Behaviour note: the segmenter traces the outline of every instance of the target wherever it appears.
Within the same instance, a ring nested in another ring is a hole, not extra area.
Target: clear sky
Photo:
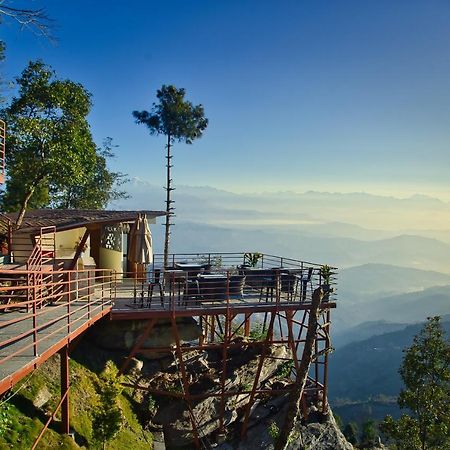
[[[94,106],[90,118],[96,142],[110,135],[119,146],[114,167],[158,185],[164,183],[164,143],[133,122],[131,110],[150,108],[158,88],[165,83],[185,88],[190,101],[203,104],[210,124],[203,138],[189,146],[180,143],[175,149],[175,184],[207,185],[239,191],[328,189],[334,191],[362,191],[398,194],[427,193],[450,199],[450,3],[446,0],[308,1],[266,0],[92,1],[34,0],[33,7],[44,5],[55,22],[56,46],[19,28],[9,21],[0,26],[1,37],[7,43],[7,58],[2,67],[3,75],[11,78],[22,70],[30,59],[41,58],[52,66],[59,76],[81,82],[93,95]],[[16,0],[14,6],[27,5],[31,2]]]

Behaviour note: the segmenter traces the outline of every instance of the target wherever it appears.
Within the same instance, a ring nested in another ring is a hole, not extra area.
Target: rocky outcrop
[[[193,403],[193,411],[200,436],[210,436],[218,432],[220,424],[219,418],[222,405],[220,396],[214,396],[203,399],[195,400],[195,395],[215,392],[222,381],[220,375],[221,359],[213,352],[206,352],[202,354],[190,355],[190,361],[187,367],[190,385],[189,393],[194,397]],[[162,426],[168,448],[183,446],[192,443],[192,426],[189,409],[184,401],[173,399],[169,402],[160,404],[157,412],[152,421]],[[228,392],[237,391],[251,391],[258,363],[258,349],[241,347],[238,355],[227,360],[228,368],[225,383]],[[284,345],[271,348],[271,353],[263,366],[258,387],[265,386],[271,382],[284,358],[288,357],[288,350]],[[245,405],[248,400],[248,394],[241,394],[226,397],[224,403],[224,427],[230,427],[238,417],[238,410]],[[177,389],[183,391],[178,374],[168,380],[175,384],[164,389]],[[157,375],[152,381],[152,385],[158,382],[158,377],[164,377],[167,381],[167,372]]]
[[[126,352],[132,349],[136,341],[148,325],[148,320],[125,320],[123,321],[108,321],[104,322],[99,326],[94,328],[91,337],[94,343],[105,350]],[[154,347],[170,347],[176,344],[172,333],[170,321],[162,319],[157,321],[149,336],[142,346],[147,348]],[[198,339],[202,334],[202,329],[193,318],[177,318],[177,325],[180,336],[181,342],[188,342]],[[168,355],[168,353],[164,354],[155,352],[151,353],[146,352],[143,356],[148,359],[157,359]]]
[[[354,448],[345,438],[335,421],[331,413],[319,421],[319,416],[315,414],[314,407],[310,411],[310,420],[306,423],[298,423],[292,432],[289,442],[285,450],[300,450],[304,449],[325,450],[353,450]],[[282,426],[286,411],[287,397],[283,397],[264,405],[259,406],[254,413],[260,417],[258,421],[255,420],[252,427],[248,431],[247,436],[243,441],[224,444],[218,447],[219,450],[273,450],[277,436],[277,432]],[[265,413],[257,410],[264,409]],[[282,409],[278,409],[280,405]]]
[[[250,342],[241,337],[234,339],[227,351],[225,379],[222,378],[223,354],[221,348],[211,348],[200,351],[195,349],[189,350],[189,342],[197,340],[203,332],[195,320],[188,318],[178,320],[178,329],[185,346],[183,353],[183,363],[186,369],[188,392],[197,429],[201,438],[223,450],[248,450],[273,449],[277,433],[283,424],[287,406],[287,394],[269,395],[259,395],[251,410],[248,425],[247,437],[243,440],[238,439],[243,419],[263,347],[262,343]],[[143,424],[147,423],[150,430],[164,436],[165,443],[159,442],[160,447],[166,445],[169,449],[192,448],[193,442],[191,415],[187,402],[182,398],[186,388],[182,383],[180,366],[173,348],[165,355],[137,354],[128,367],[127,382],[139,386],[132,395]],[[85,345],[78,349],[85,357],[89,354],[89,362],[100,370],[106,360],[113,359],[120,366],[149,321],[134,321],[114,322],[106,321],[94,328]],[[310,406],[309,421],[296,424],[287,449],[342,450],[352,450],[353,446],[346,441],[331,415],[324,418]],[[287,389],[292,385],[284,366],[289,360],[290,351],[282,344],[270,347],[264,361],[258,385],[261,389]],[[160,320],[145,343],[145,347],[173,347],[175,343],[172,336],[170,322]],[[220,395],[221,382],[225,383],[227,393],[223,403]],[[223,407],[224,431],[220,430],[219,418]],[[228,395],[234,392],[245,392],[235,395]]]

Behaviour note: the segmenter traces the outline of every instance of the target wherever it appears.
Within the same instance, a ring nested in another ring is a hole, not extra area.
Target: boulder
[[[169,447],[177,447],[192,444],[193,437],[192,428],[189,412],[185,403],[176,399],[159,408],[153,419],[154,422],[163,426],[166,443]],[[221,407],[220,397],[212,397],[194,402],[193,411],[199,433],[204,437],[215,433],[219,430],[219,418]],[[239,390],[251,390],[254,380],[259,358],[255,357],[253,349],[249,349],[248,353],[250,358],[245,365],[240,360],[237,368],[227,371],[228,376],[225,382],[228,391]],[[271,347],[271,358],[266,359],[261,372],[259,386],[263,385],[269,377],[273,376],[282,362],[282,358],[288,357],[289,352],[285,346]],[[224,416],[225,426],[230,426],[238,417],[237,410],[248,402],[248,393],[226,397]],[[199,376],[211,366],[203,356],[193,361],[192,364],[197,368]],[[216,387],[211,390],[217,390],[217,383],[220,383],[220,373],[209,374],[216,379]],[[241,360],[245,359],[245,350],[241,350]],[[191,393],[195,390],[196,384],[191,381],[192,385]],[[188,367],[189,376],[193,379],[194,375]],[[231,366],[230,359],[227,363]]]
[[[290,441],[286,447],[286,450],[299,450],[303,449],[326,450],[354,450],[354,448],[345,438],[335,421],[331,412],[322,422],[312,421],[306,424],[297,423],[291,435]],[[246,438],[234,446],[237,450],[274,450],[274,438],[269,431],[271,427],[281,429],[285,417],[288,398],[286,395],[278,399],[283,403],[282,408],[273,412],[270,416],[267,412],[262,414],[258,409],[263,408],[267,409],[269,405],[262,405],[256,409],[254,416],[260,418],[259,423],[254,423],[253,427],[249,428]],[[225,450],[219,446],[218,450]]]
[[[149,320],[124,320],[122,321],[107,321],[103,322],[96,327],[91,336],[95,344],[102,348],[107,350],[127,352],[131,350],[140,336],[148,325]],[[143,348],[162,347],[169,347],[175,345],[175,339],[172,333],[170,321],[166,320],[158,320],[148,337],[143,344]],[[193,341],[199,338],[202,334],[202,330],[194,318],[187,317],[176,320],[181,342],[186,342]],[[150,359],[158,359],[168,355],[160,352],[146,353],[143,356]]]
[[[36,408],[40,408],[43,406],[51,399],[52,395],[46,386],[45,385],[40,388],[33,399],[33,404]]]

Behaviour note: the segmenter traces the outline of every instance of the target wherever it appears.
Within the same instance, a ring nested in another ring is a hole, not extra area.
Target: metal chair
[[[153,273],[153,279],[149,282],[148,286],[147,301],[147,307],[150,309],[154,291],[154,287],[158,287],[160,296],[161,306],[164,306],[164,290],[163,283],[161,275],[161,270],[159,269],[155,269]]]

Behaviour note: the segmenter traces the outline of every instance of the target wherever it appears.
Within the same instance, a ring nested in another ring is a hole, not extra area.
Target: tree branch
[[[0,14],[10,18],[20,24],[21,28],[27,28],[37,35],[41,35],[53,41],[54,39],[51,35],[50,31],[52,27],[52,20],[47,15],[45,9],[41,8],[36,10],[30,9],[24,9],[16,8],[5,5],[4,0],[0,2]]]

